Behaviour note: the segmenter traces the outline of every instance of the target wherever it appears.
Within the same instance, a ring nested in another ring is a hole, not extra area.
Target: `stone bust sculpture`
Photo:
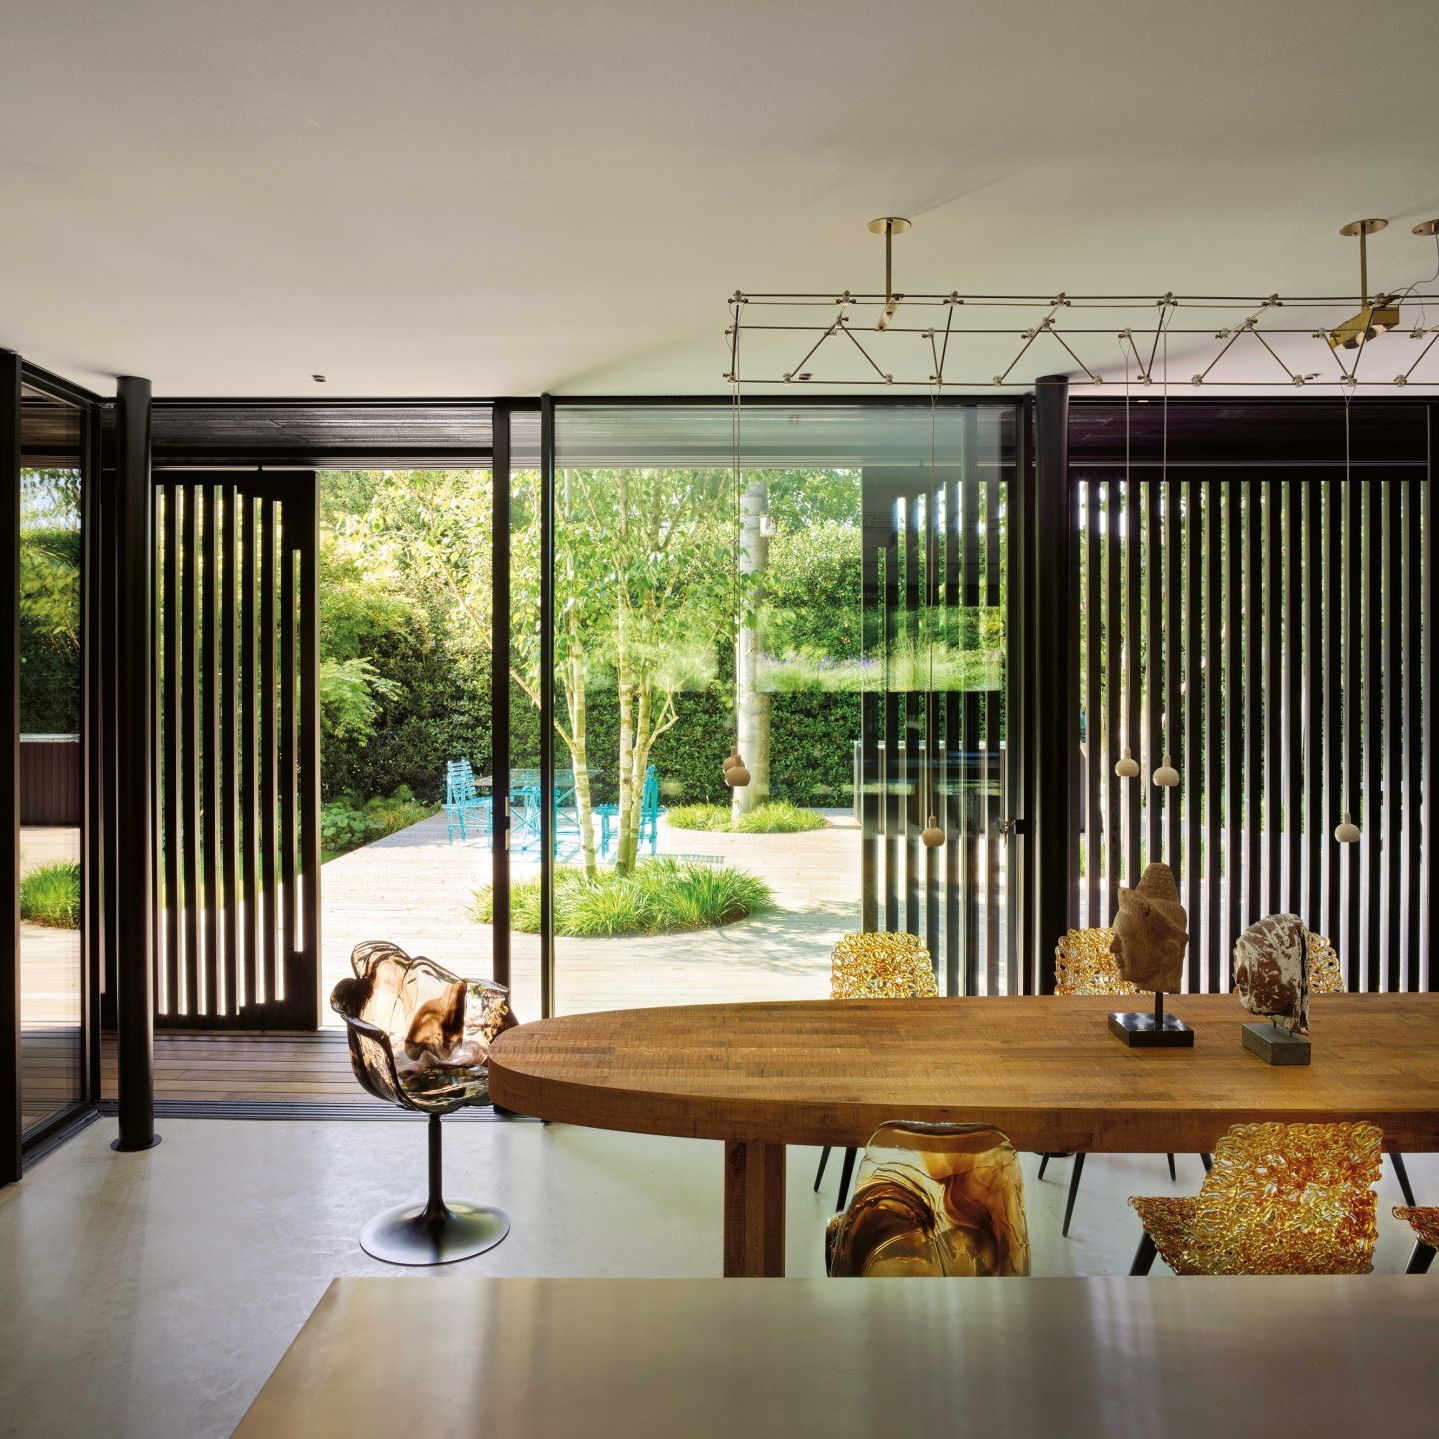
[[[1181,903],[1175,877],[1168,866],[1158,862],[1148,865],[1135,889],[1120,888],[1112,952],[1122,976],[1143,991],[1168,993],[1180,991],[1183,961],[1188,941],[1186,913]]]
[[[1234,956],[1234,979],[1242,1006],[1252,1013],[1269,1019],[1277,1027],[1299,1035],[1308,1034],[1309,975],[1308,970],[1308,936],[1302,920],[1292,913],[1268,916],[1247,928],[1236,941]]]

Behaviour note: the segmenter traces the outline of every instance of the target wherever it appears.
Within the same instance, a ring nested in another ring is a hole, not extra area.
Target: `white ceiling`
[[[1354,244],[1335,229],[1360,214],[1392,220],[1370,246],[1373,284],[1394,289],[1434,273],[1436,244],[1409,235],[1413,222],[1439,215],[1438,6],[1433,0],[1214,0],[1184,5],[1146,0],[888,0],[671,0],[261,0],[201,5],[192,0],[51,0],[5,8],[0,44],[0,345],[107,392],[117,372],[149,376],[162,395],[461,395],[723,391],[725,300],[733,290],[878,288],[881,249],[864,222],[884,212],[911,216],[916,229],[896,242],[896,286],[913,291],[1123,293],[1346,293],[1356,285]],[[1074,367],[1050,340],[1014,378]],[[997,373],[1016,346],[1006,342],[974,357],[977,375]]]

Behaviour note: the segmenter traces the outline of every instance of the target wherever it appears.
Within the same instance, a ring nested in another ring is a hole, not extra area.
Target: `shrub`
[[[78,862],[57,862],[34,870],[22,879],[20,899],[21,918],[36,924],[59,928],[79,928],[81,873]]]
[[[321,806],[321,845],[332,857],[385,837],[418,822],[436,812],[436,807],[417,802],[408,787],[401,785],[388,797],[373,797],[361,804],[355,795],[346,794]]]
[[[750,833],[792,833],[809,831],[825,827],[828,821],[813,810],[801,808],[787,801],[770,801],[742,815],[737,822],[733,821],[729,808],[719,805],[698,804],[677,806],[668,811],[667,820],[671,827],[690,830]]]
[[[570,937],[608,937],[688,931],[732,923],[770,906],[773,891],[761,879],[736,868],[662,858],[644,860],[628,875],[609,869],[588,880],[579,868],[561,867],[555,870],[555,933]],[[512,923],[516,931],[538,934],[540,883],[537,878],[512,885]],[[493,889],[489,885],[477,891],[471,913],[479,923],[493,921]]]

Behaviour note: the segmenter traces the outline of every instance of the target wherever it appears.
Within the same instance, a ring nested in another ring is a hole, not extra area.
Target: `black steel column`
[[[291,501],[300,542],[298,611],[296,615],[300,694],[298,722],[298,804],[300,833],[297,867],[302,877],[301,925],[303,933],[303,961],[298,964],[298,993],[291,996],[303,1008],[306,1027],[319,1028],[322,1001],[321,808],[320,650],[319,532],[320,528],[320,495],[318,474],[309,471]]]
[[[1054,981],[1053,947],[1075,918],[1077,851],[1070,807],[1075,765],[1075,660],[1070,644],[1073,628],[1071,593],[1072,547],[1068,465],[1068,379],[1063,376],[1046,376],[1037,381],[1035,403],[1036,427],[1036,485],[1033,545],[1034,636],[1036,647],[1036,685],[1031,713],[1036,729],[1035,817],[1036,931],[1034,936],[1040,992],[1052,992]]]
[[[555,480],[554,451],[554,400],[547,393],[540,400],[541,542],[539,677],[541,701],[539,746],[540,772],[541,911],[540,964],[541,1018],[553,1014],[555,968],[554,913],[554,630],[555,544],[554,521]]]
[[[150,464],[151,385],[147,379],[120,377],[117,390],[118,608],[119,671],[125,680],[116,698],[115,717],[119,727],[118,867],[117,984],[119,1136],[111,1147],[124,1151],[147,1149],[159,1141],[154,1131],[153,1044],[152,773],[153,635],[151,618],[153,553],[153,493]]]
[[[0,1184],[18,1181],[21,1173],[21,1087],[19,865],[19,596],[21,361],[17,354],[0,350],[0,574],[8,577],[0,581],[0,706],[3,754],[0,770],[0,882],[4,896],[3,938],[0,944],[0,1110]]]
[[[511,559],[511,413],[509,405],[497,404],[492,411],[492,630],[491,653],[492,954],[492,974],[495,984],[511,986],[511,928],[509,779],[511,767],[510,653],[511,649],[510,577]]]

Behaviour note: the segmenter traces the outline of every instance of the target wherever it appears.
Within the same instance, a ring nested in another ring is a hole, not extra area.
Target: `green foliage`
[[[418,822],[436,812],[436,807],[419,803],[407,787],[399,786],[390,797],[376,796],[361,803],[354,795],[344,795],[321,806],[321,848],[333,856],[376,841]]]
[[[329,747],[339,740],[348,740],[359,746],[365,746],[374,732],[381,701],[398,699],[403,692],[397,681],[381,674],[368,658],[357,657],[348,659],[325,658],[321,661],[319,678],[322,742]]]
[[[22,920],[45,926],[74,929],[79,927],[81,888],[81,870],[77,862],[57,862],[31,871],[21,880],[20,907]]]
[[[29,469],[22,471],[19,605],[21,673],[20,700],[22,733],[71,733],[80,728],[81,684],[80,626],[82,541],[79,525],[79,471]]]
[[[628,874],[606,868],[590,879],[575,867],[558,867],[555,872],[555,933],[570,937],[609,937],[695,930],[730,923],[765,909],[772,903],[772,890],[759,878],[731,867],[661,858],[643,860]],[[538,934],[540,887],[538,878],[512,886],[512,923],[518,931]],[[472,915],[480,924],[493,921],[493,891],[488,885],[476,892]]]
[[[741,815],[737,822],[733,820],[730,809],[725,805],[695,804],[672,807],[666,815],[667,823],[673,828],[713,832],[721,831],[755,834],[807,832],[825,827],[827,822],[823,816],[810,809],[805,809],[786,801],[771,801]]]

